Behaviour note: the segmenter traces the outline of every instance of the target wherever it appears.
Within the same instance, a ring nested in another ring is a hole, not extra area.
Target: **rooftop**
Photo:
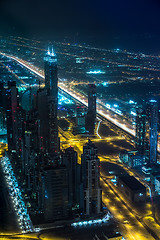
[[[120,176],[119,178],[123,183],[124,181],[124,184],[130,188],[130,189],[134,191],[137,190],[141,190],[145,191],[146,189],[146,187],[142,184],[135,178],[132,176]]]

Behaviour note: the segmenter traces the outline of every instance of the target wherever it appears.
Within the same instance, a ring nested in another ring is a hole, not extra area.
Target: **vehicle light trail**
[[[5,56],[14,60],[29,70],[37,75],[43,79],[45,78],[43,74],[39,72],[40,70],[29,64],[25,61],[22,60],[17,57],[6,54],[2,52],[0,52],[1,55]],[[131,126],[130,128],[125,125],[124,123],[122,124],[117,120],[110,116],[108,115],[110,114],[105,114],[102,110],[98,110],[97,112],[104,117],[110,121],[114,124],[121,128],[123,130],[134,136],[135,136],[135,131]],[[85,98],[84,96],[82,100],[82,97],[77,96],[77,93],[72,91],[71,90],[67,88],[67,86],[63,84],[65,86],[59,86],[59,88],[65,92],[70,95],[77,100],[82,103],[86,106],[88,105],[87,99],[83,99]],[[97,103],[98,104],[99,104],[98,100]]]
[[[99,135],[98,131],[99,133],[99,128],[102,121],[102,120],[98,118],[99,122],[98,121],[97,131],[97,132],[96,132],[98,137],[101,139],[101,136]]]

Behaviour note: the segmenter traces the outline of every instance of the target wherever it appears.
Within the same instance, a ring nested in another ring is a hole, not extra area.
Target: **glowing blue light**
[[[120,115],[124,115],[122,113],[122,111],[121,111],[117,109],[118,110],[115,110],[116,113]]]
[[[143,193],[139,193],[139,196],[143,196]]]
[[[134,104],[135,103],[132,99],[131,101],[130,99],[129,104]]]
[[[114,107],[120,107],[116,104],[114,104]]]
[[[109,212],[103,219],[98,219],[81,222],[73,223],[70,225],[75,227],[79,226],[83,226],[95,224],[99,224],[104,223],[108,221],[109,221],[110,217],[110,216]]]
[[[152,99],[151,98],[150,102],[158,102],[156,100]]]
[[[104,86],[107,86],[108,84],[109,83],[105,82],[101,84]]]
[[[134,116],[137,116],[136,112],[131,111],[130,114]]]
[[[105,74],[105,71],[97,70],[92,70],[94,71],[90,70],[90,71],[85,73],[90,74]]]
[[[58,103],[59,105],[66,104],[73,104],[73,101],[67,98],[59,93],[58,94]]]
[[[110,104],[106,104],[106,107],[110,109],[111,109],[111,105]]]

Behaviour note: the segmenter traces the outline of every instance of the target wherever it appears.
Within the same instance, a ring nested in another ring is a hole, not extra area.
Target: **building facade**
[[[44,218],[46,222],[55,221],[53,220],[63,219],[67,217],[68,215],[68,186],[67,181],[68,183],[67,175],[67,171],[66,167],[57,167],[56,168],[52,167],[48,167],[44,169],[42,180],[43,184],[44,194],[43,192],[44,206]]]
[[[88,109],[86,117],[86,130],[88,131],[90,135],[94,135],[95,126],[96,118],[96,86],[93,84],[89,84],[88,87]]]
[[[86,215],[89,215],[100,214],[102,209],[102,190],[100,186],[99,172],[100,164],[99,159],[97,153],[97,147],[89,140],[87,144],[83,148],[83,152],[81,160],[82,174],[82,180],[84,187],[84,211]]]
[[[149,133],[150,131],[149,138],[149,146],[150,144],[149,153],[149,162],[151,165],[157,162],[157,146],[158,130],[158,104],[156,100],[150,100],[149,103]]]

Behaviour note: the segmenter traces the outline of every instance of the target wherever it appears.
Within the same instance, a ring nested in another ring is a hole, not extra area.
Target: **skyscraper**
[[[6,129],[6,120],[5,122],[6,115],[5,108],[6,104],[5,91],[3,82],[0,82],[0,130],[2,130]]]
[[[6,104],[7,122],[7,129],[8,147],[9,151],[16,150],[17,142],[17,116],[18,98],[17,100],[18,95],[18,91],[16,87],[16,82],[14,81],[10,82],[8,82],[8,87],[6,97]]]
[[[86,117],[86,130],[90,131],[89,132],[89,134],[94,134],[95,125],[96,117],[96,86],[93,84],[89,84],[88,87],[88,109]]]
[[[45,154],[50,152],[50,130],[49,121],[48,104],[48,93],[47,89],[40,89],[37,94],[38,104],[38,109],[39,131],[39,144],[40,152]]]
[[[40,124],[40,140],[42,143],[41,149],[45,148],[44,149],[44,151],[50,154],[54,153],[54,152],[59,150],[58,128],[57,114],[58,100],[58,88],[57,83],[58,85],[57,68],[57,59],[55,54],[48,51],[44,59],[45,67],[45,88],[39,91],[38,96],[38,109]]]
[[[150,100],[149,103],[148,111],[149,117],[149,148],[150,146],[149,155],[149,163],[152,164],[157,162],[157,146],[158,130],[158,105],[156,100]]]
[[[97,147],[89,140],[87,144],[83,147],[83,151],[81,163],[82,169],[82,181],[84,185],[84,211],[86,215],[90,215],[99,214],[101,213],[102,205],[102,191],[100,185],[99,173],[99,169],[100,165],[98,156],[97,155]]]
[[[44,200],[44,215],[45,221],[52,221],[54,220],[66,218],[68,215],[68,188],[67,171],[66,167],[48,167],[44,169],[44,175],[42,178],[42,182],[44,186],[43,188],[44,190],[43,198]]]
[[[139,154],[144,155],[145,153],[145,152],[147,145],[146,133],[147,117],[146,112],[140,108],[139,108],[137,112],[136,121],[136,149],[137,149]]]
[[[58,90],[57,86],[58,82],[57,71],[57,59],[56,54],[53,52],[53,48],[51,53],[49,50],[44,58],[44,63],[45,79],[45,88],[50,89],[51,92],[52,90],[53,96],[57,101],[58,98],[57,93],[58,95]]]
[[[96,118],[96,86],[93,84],[89,84],[88,87],[88,110],[89,112],[93,112],[93,113]]]
[[[63,162],[65,166],[66,164],[68,176],[68,188],[69,204],[70,208],[72,208],[76,206],[80,208],[81,210],[83,207],[83,186],[81,181],[80,170],[80,164],[78,164],[77,159],[77,152],[71,147],[70,147],[66,149],[64,154],[63,157]]]

